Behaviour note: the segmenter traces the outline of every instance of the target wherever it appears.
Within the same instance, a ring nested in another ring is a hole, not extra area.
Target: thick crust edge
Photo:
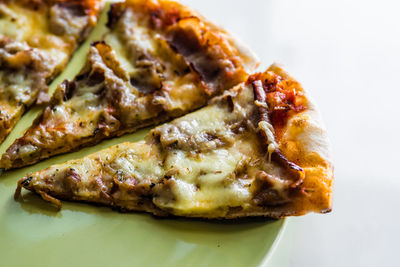
[[[306,174],[302,187],[308,196],[299,198],[293,205],[294,210],[300,210],[301,208],[320,213],[325,213],[331,211],[332,207],[332,190],[334,171],[331,156],[331,145],[324,125],[317,107],[307,93],[305,93],[308,103],[308,109],[293,116],[288,122],[280,144],[281,149],[288,159],[294,162],[304,169]],[[273,64],[269,69],[279,75],[286,79],[294,79],[277,64]]]

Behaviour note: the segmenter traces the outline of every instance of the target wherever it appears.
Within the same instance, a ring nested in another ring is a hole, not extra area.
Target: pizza
[[[1,0],[0,5],[0,143],[5,139],[23,114],[36,100],[39,104],[46,99],[47,87],[54,77],[62,71],[78,44],[84,40],[96,22],[101,6],[101,0],[76,0],[72,1],[54,0]]]
[[[330,158],[329,142],[317,111],[300,84],[277,65],[272,65],[266,72],[251,75],[247,80],[211,100],[207,106],[151,130],[143,142],[123,143],[98,152],[83,158],[52,166],[45,170],[30,174],[19,180],[15,198],[20,196],[22,187],[31,191],[61,208],[61,200],[88,202],[109,206],[125,211],[144,211],[159,216],[175,216],[229,219],[248,216],[265,216],[275,218],[293,215],[302,215],[309,212],[325,213],[331,211],[333,168]]]
[[[188,113],[205,105],[209,99],[246,80],[248,76],[259,64],[252,52],[223,29],[215,25],[196,12],[173,1],[162,1],[129,0],[111,6],[108,23],[109,30],[102,40],[92,44],[86,63],[79,75],[72,81],[66,81],[58,87],[48,106],[21,138],[17,139],[1,158],[0,168],[9,169],[30,165],[49,157],[95,144],[106,138],[110,138],[133,132],[140,128],[161,123]]]

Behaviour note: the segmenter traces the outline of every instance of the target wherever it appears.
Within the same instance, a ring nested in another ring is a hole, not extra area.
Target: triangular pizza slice
[[[77,47],[87,36],[91,28],[95,25],[101,6],[101,0],[83,0],[79,1],[47,0],[1,0],[0,5],[0,144],[11,131],[22,115],[35,101],[41,102],[46,95],[48,85],[58,73],[60,73]]]
[[[208,106],[152,130],[143,141],[135,143],[123,143],[85,157],[52,167],[26,176],[19,181],[15,196],[20,197],[22,187],[37,193],[47,200],[61,208],[60,199],[95,203],[110,206],[125,211],[144,211],[159,215],[170,215],[207,218],[233,218],[249,216],[266,216],[275,218],[312,212],[325,213],[331,211],[331,197],[333,169],[329,154],[329,142],[316,110],[299,84],[278,66],[273,65],[266,72],[253,75],[245,82],[213,99]]]
[[[98,143],[103,139],[121,135],[151,125],[157,124],[182,115],[204,106],[210,98],[244,81],[248,76],[248,72],[254,71],[258,63],[253,54],[224,30],[209,22],[196,12],[173,1],[129,0],[125,2],[112,5],[109,15],[108,26],[110,30],[105,36],[103,41],[93,43],[88,56],[87,64],[74,80],[64,82],[55,93],[50,104],[21,138],[16,140],[3,156],[0,164],[0,168],[10,169],[32,164],[54,155],[67,152]]]

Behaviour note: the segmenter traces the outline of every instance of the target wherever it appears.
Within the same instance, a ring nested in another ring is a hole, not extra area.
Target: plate
[[[29,173],[43,169],[51,165],[82,157],[99,150],[121,142],[142,140],[149,129],[145,129],[136,133],[105,141],[96,146],[83,149],[77,152],[59,156],[26,168],[3,173],[0,178],[0,257],[2,266],[166,266],[258,266],[266,264],[284,228],[285,220],[252,219],[229,221],[208,221],[174,218],[160,219],[144,213],[120,213],[105,207],[98,207],[85,204],[64,202],[62,211],[57,212],[54,207],[46,203],[34,194],[23,191],[23,199],[14,202],[13,195],[18,179]],[[98,25],[84,44],[75,54],[67,69],[50,85],[50,92],[54,92],[55,86],[65,79],[73,79],[84,63],[90,42],[101,38],[106,31],[106,9],[102,14]],[[41,109],[36,107],[25,114],[13,131],[0,147],[0,153],[4,152],[15,139],[21,136],[25,129],[30,126],[34,118],[40,113]]]

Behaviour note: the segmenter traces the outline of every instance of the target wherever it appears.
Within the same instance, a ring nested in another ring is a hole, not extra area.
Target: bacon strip
[[[305,173],[303,169],[299,166],[292,162],[287,159],[279,149],[277,146],[271,154],[271,160],[272,160],[282,166],[288,170],[296,176],[296,180],[289,186],[293,189],[298,188],[302,184],[305,177]],[[268,112],[268,105],[267,100],[266,93],[261,80],[257,80],[251,82],[254,92],[255,100],[261,105],[258,105],[259,117],[259,122],[263,121],[271,124]],[[267,136],[264,131],[260,131],[260,135],[264,143],[270,143]]]

